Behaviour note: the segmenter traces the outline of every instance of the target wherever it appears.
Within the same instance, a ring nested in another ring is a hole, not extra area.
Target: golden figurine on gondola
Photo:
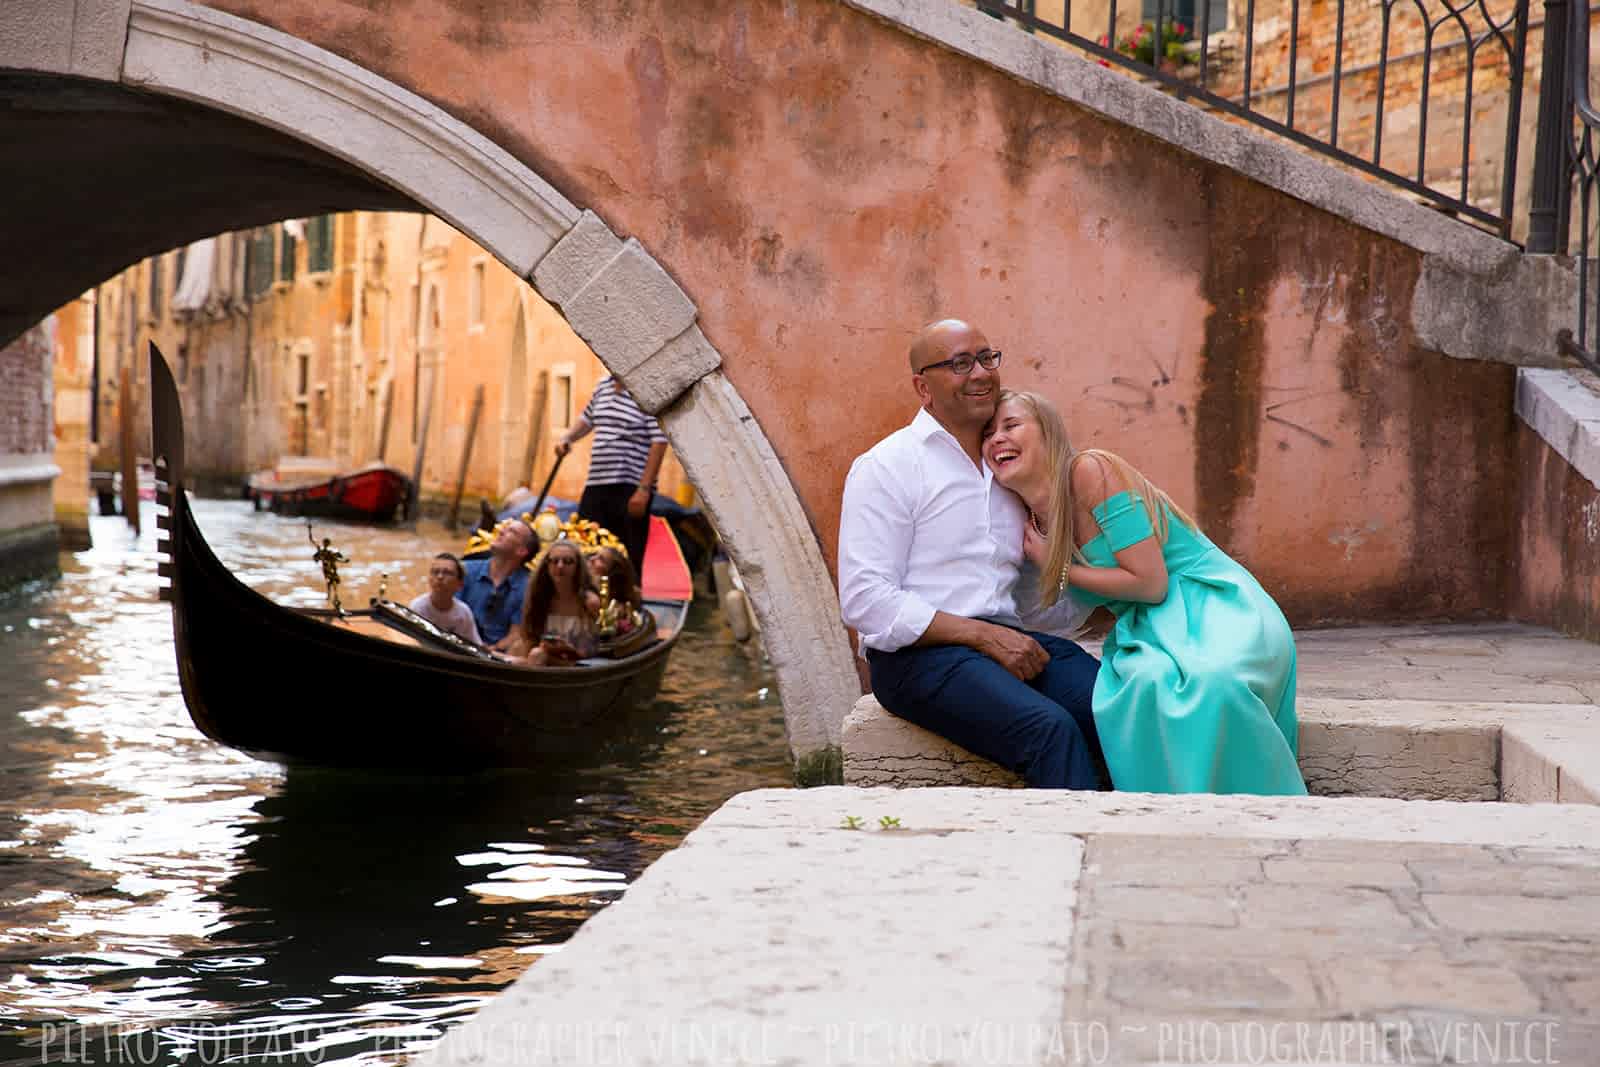
[[[312,530],[312,524],[307,522],[308,538],[314,549],[313,561],[320,564],[326,587],[326,594],[332,608],[342,616],[343,611],[339,595],[340,576],[338,572],[338,564],[350,562],[348,558],[332,546],[330,538],[324,538],[321,547],[318,546]]]

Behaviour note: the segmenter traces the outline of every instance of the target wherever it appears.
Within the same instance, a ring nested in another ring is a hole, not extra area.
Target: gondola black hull
[[[575,668],[528,668],[384,640],[278,605],[243,584],[217,560],[197,528],[182,486],[181,418],[168,370],[152,344],[152,406],[156,424],[158,499],[169,511],[157,521],[167,533],[160,546],[168,557],[159,570],[172,581],[161,595],[172,602],[178,663],[184,697],[194,723],[215,741],[265,759],[332,766],[445,771],[538,766],[590,754],[631,710],[652,702],[681,628],[685,603],[651,603],[665,636],[624,659]]]

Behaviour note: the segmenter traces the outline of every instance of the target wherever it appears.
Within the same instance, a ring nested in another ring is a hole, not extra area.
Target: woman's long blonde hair
[[[1047,480],[1052,487],[1045,515],[1040,516],[1048,533],[1049,555],[1040,576],[1040,607],[1052,606],[1068,589],[1067,574],[1071,562],[1087,563],[1077,543],[1075,528],[1076,504],[1071,484],[1071,473],[1077,462],[1093,456],[1110,469],[1112,483],[1141,497],[1150,511],[1159,543],[1165,544],[1170,533],[1169,514],[1193,529],[1198,527],[1192,518],[1132,465],[1116,454],[1098,449],[1074,450],[1062,414],[1052,402],[1036,392],[1001,390],[999,404],[1015,401],[1030,413],[1040,429],[1044,447]]]

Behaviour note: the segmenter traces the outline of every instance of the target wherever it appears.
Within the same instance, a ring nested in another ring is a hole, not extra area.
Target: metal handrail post
[[[1568,145],[1571,135],[1573,111],[1570,89],[1568,0],[1546,0],[1540,95],[1535,147],[1534,171],[1530,193],[1529,231],[1526,250],[1535,253],[1553,253],[1566,251],[1567,235],[1561,223],[1567,216],[1565,201],[1570,192]]]

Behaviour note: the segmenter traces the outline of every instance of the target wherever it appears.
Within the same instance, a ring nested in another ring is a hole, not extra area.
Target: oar
[[[560,466],[565,457],[565,452],[558,455],[533,507],[529,513],[537,518]]]

